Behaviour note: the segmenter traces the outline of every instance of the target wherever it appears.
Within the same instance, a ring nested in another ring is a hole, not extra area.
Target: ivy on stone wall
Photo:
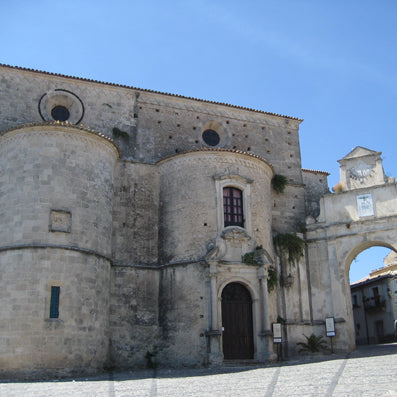
[[[246,253],[242,258],[242,262],[247,265],[260,265],[260,263],[257,258],[258,258],[258,251],[263,250],[263,246],[261,245],[256,247],[254,251]],[[278,282],[278,278],[277,273],[275,269],[270,268],[268,272],[267,284],[268,292],[269,292],[273,291],[276,286]]]
[[[245,264],[250,265],[258,265],[259,263],[257,259],[257,252],[264,249],[262,245],[259,246],[257,246],[254,251],[246,253],[242,258],[242,262]]]
[[[274,245],[279,256],[283,254],[287,255],[288,262],[293,265],[297,263],[302,256],[303,258],[304,252],[304,241],[298,236],[294,233],[279,233],[273,238]]]
[[[278,281],[277,273],[276,270],[270,268],[268,272],[268,277],[267,282],[268,292],[272,292],[277,285]]]
[[[282,324],[286,324],[286,320],[282,317],[279,315],[278,314],[277,321],[275,322]]]
[[[277,193],[283,193],[288,182],[287,177],[283,176],[285,175],[276,174],[272,179],[271,184],[272,182],[272,187],[276,192]]]
[[[117,127],[115,127],[112,129],[113,137],[116,138],[122,138],[129,139],[130,137],[127,132],[121,130]]]
[[[247,265],[257,265],[258,263],[256,259],[255,252],[255,251],[247,253],[242,257],[242,262]]]

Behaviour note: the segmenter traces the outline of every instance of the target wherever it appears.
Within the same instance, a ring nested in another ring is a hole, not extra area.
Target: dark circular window
[[[70,115],[69,111],[66,107],[58,105],[59,106],[56,106],[52,109],[51,114],[54,120],[59,121],[64,121],[68,120]]]
[[[208,129],[203,132],[202,137],[205,143],[210,146],[214,146],[218,145],[220,141],[220,137],[218,133],[216,131],[209,129]]]

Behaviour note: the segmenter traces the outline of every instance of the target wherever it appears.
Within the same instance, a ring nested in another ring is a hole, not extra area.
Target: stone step
[[[253,359],[235,359],[233,360],[223,360],[223,366],[228,367],[233,367],[252,366],[257,366],[263,364]]]

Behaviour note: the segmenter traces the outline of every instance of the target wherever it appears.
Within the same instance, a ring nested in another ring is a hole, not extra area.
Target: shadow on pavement
[[[136,380],[170,378],[176,378],[197,377],[237,373],[261,369],[288,366],[310,364],[333,360],[340,360],[389,355],[397,355],[397,343],[390,343],[388,344],[383,344],[364,346],[360,346],[353,352],[346,354],[333,354],[313,356],[308,355],[295,357],[285,360],[265,365],[265,364],[229,364],[225,366],[195,369],[191,368],[175,369],[134,370],[124,371],[111,371],[96,375],[96,376],[43,379],[20,381],[22,380],[10,379],[0,380],[0,383],[17,383],[56,382],[90,382],[103,381],[118,382]]]

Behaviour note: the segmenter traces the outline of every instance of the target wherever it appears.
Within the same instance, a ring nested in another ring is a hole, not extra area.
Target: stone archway
[[[392,330],[395,317],[393,298],[391,294],[386,292],[386,290],[391,291],[390,284],[393,277],[395,266],[382,266],[384,257],[373,263],[373,267],[367,274],[365,279],[353,283],[349,276],[352,264],[355,258],[363,252],[371,248],[378,247],[386,248],[391,251],[386,258],[391,257],[391,254],[396,252],[392,245],[379,241],[367,241],[353,248],[346,258],[345,263],[345,271],[346,297],[348,313],[348,327],[354,335],[356,345],[380,343],[386,341],[385,334],[388,334],[389,337],[395,333]]]
[[[329,317],[334,317],[336,325],[336,335],[334,339],[334,348],[341,351],[352,351],[355,347],[355,336],[349,278],[350,265],[355,257],[361,252],[373,246],[381,246],[397,251],[397,184],[394,178],[388,177],[384,174],[380,152],[375,152],[365,148],[357,147],[341,160],[341,182],[334,188],[335,194],[325,194],[320,200],[320,215],[314,220],[308,219],[306,236],[307,248],[307,260],[309,276],[309,305],[312,329],[320,334],[324,332],[324,320]]]
[[[253,324],[252,305],[251,294],[245,286],[237,282],[233,282],[226,285],[222,291],[222,318],[223,340],[223,351],[224,359],[252,359],[254,355]]]
[[[383,247],[395,251],[395,249],[391,243],[380,241],[376,240],[378,241],[366,241],[357,245],[350,251],[346,257],[345,262],[345,269],[347,272],[347,274],[349,274],[350,268],[353,261],[359,254],[370,248],[375,247]]]

